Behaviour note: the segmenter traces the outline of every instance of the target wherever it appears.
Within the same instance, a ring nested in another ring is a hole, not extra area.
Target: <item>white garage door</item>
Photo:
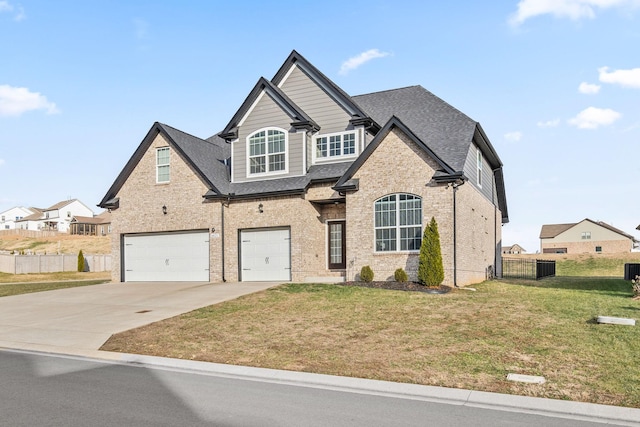
[[[290,235],[290,229],[264,229],[262,230],[247,230],[241,231],[240,237],[241,243],[241,277],[242,281],[287,281],[291,280]]]
[[[209,281],[209,232],[172,233],[161,233],[124,236],[124,282],[141,281]]]

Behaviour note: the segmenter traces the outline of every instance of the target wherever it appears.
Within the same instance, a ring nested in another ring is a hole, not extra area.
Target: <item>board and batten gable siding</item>
[[[233,175],[233,182],[242,182],[255,180],[270,179],[271,175],[264,175],[253,178],[249,176],[247,165],[247,137],[260,129],[277,127],[287,132],[287,161],[288,173],[273,175],[274,178],[280,178],[303,175],[306,171],[303,170],[304,133],[296,133],[291,126],[292,120],[267,94],[263,93],[254,107],[245,118],[239,128],[238,139],[232,143]]]
[[[476,144],[471,144],[468,152],[463,170],[464,174],[469,180],[468,182],[478,189],[478,191],[495,204],[497,204],[497,194],[492,169],[483,153],[482,159],[483,163],[482,168],[482,184],[480,188],[477,184],[477,152],[478,148]]]

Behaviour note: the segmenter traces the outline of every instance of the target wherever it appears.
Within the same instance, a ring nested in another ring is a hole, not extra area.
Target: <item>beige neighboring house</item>
[[[522,254],[526,252],[526,250],[519,245],[517,244],[513,244],[515,245],[507,246],[503,246],[502,249],[502,254]]]
[[[587,218],[577,223],[567,224],[551,224],[543,225],[540,233],[541,253],[616,253],[631,252],[637,240],[632,236],[612,226],[601,221],[594,221]]]
[[[100,214],[93,217],[78,216],[74,216],[72,220],[71,220],[69,232],[73,235],[84,235],[105,236],[111,233],[111,215],[109,211],[105,210]]]
[[[465,285],[480,282],[490,274],[501,271],[501,227],[508,219],[501,161],[480,124],[418,85],[355,96],[350,96],[294,50],[270,81],[261,77],[223,130],[205,140],[160,123],[155,122],[98,206],[112,211],[113,281],[224,281],[333,282],[357,279],[362,266],[371,266],[377,280],[392,280],[395,270],[402,267],[415,281],[423,230],[433,216],[438,223],[447,285]]]

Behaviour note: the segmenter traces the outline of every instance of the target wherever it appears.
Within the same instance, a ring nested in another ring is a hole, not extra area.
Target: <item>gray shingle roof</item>
[[[461,171],[465,163],[467,154],[476,128],[476,122],[461,112],[420,86],[409,87],[355,96],[353,98],[380,126],[384,125],[394,115],[416,134],[418,138],[433,150],[436,155],[452,168],[457,171]]]
[[[199,172],[204,180],[208,181],[209,185],[215,187],[220,193],[226,193],[228,189],[228,169],[224,161],[230,157],[230,146],[220,138],[216,136],[209,138],[209,140],[204,140],[191,135],[164,124],[159,123],[159,125],[170,137],[176,148],[182,151],[186,157]]]

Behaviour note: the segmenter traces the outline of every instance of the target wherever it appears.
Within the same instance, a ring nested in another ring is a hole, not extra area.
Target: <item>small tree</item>
[[[418,279],[424,285],[431,287],[435,287],[440,285],[444,279],[444,271],[441,251],[440,240],[436,219],[432,217],[429,225],[425,228],[421,245],[419,258]]]
[[[77,271],[80,272],[84,272],[85,266],[85,258],[81,249],[78,254],[77,265]]]
[[[366,265],[368,266],[363,266],[360,273],[360,278],[365,282],[370,282],[374,279],[374,275],[373,271],[370,266]]]
[[[403,283],[408,281],[408,276],[404,269],[400,268],[397,268],[394,273],[394,277],[397,282],[401,282]]]

